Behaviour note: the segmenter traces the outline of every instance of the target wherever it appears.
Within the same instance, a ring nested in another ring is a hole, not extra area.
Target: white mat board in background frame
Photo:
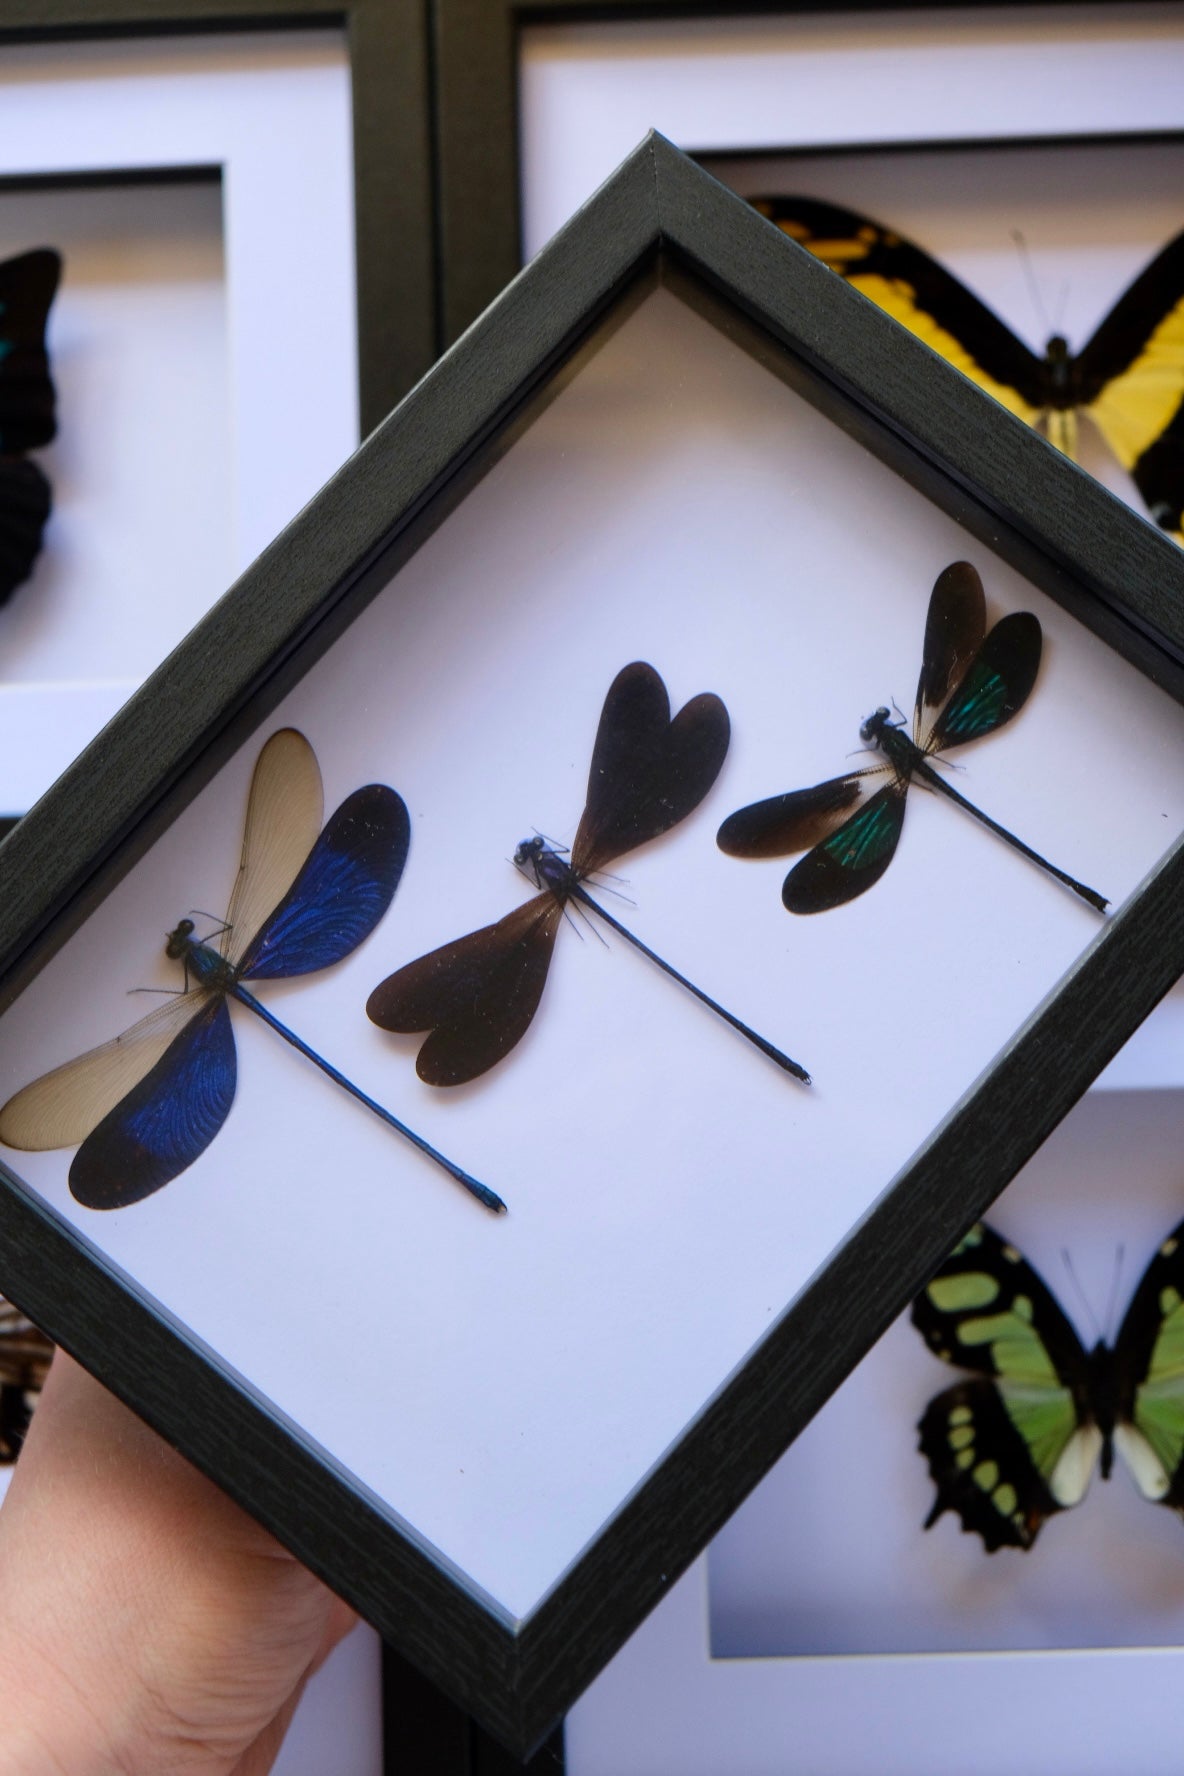
[[[781,17],[538,25],[522,31],[519,82],[524,253],[529,259],[580,205],[646,130],[655,126],[743,195],[781,191],[828,197],[895,225],[941,259],[1037,350],[1059,326],[1078,344],[1163,244],[1184,226],[1184,143],[1126,143],[951,151],[825,156],[824,149],[874,146],[1184,132],[1184,6],[1175,3],[809,14]],[[1184,1087],[1184,986],[1169,995],[1098,1081],[1101,1088]],[[1100,445],[1087,464],[1117,494],[1144,511],[1133,486]],[[1033,282],[1053,314],[1053,327],[1041,321],[1011,233],[1022,228]]]
[[[358,435],[351,117],[348,65],[339,33],[325,32],[9,46],[0,57],[0,228],[5,252],[47,243],[55,214],[73,227],[84,252],[68,264],[48,330],[59,394],[59,441],[38,456],[55,484],[55,507],[41,561],[0,622],[0,810],[22,813],[213,602],[354,449]],[[199,188],[158,189],[156,206],[135,186],[43,192],[11,189],[22,178],[110,175],[161,168],[219,170],[222,219],[198,213]],[[194,438],[208,439],[212,455],[203,472]],[[178,362],[200,334],[199,363]]]
[[[392,910],[363,948],[325,976],[273,986],[269,1000],[355,1081],[508,1199],[510,1215],[496,1222],[342,1094],[302,1075],[282,1043],[239,1019],[240,1097],[223,1131],[193,1168],[147,1202],[106,1217],[80,1208],[66,1193],[69,1152],[10,1157],[16,1172],[506,1611],[525,1616],[667,1450],[1100,928],[1098,915],[957,811],[921,796],[886,878],[850,909],[795,921],[780,904],[781,865],[737,863],[715,848],[716,824],[738,804],[842,771],[870,706],[913,696],[931,583],[947,562],[968,553],[982,565],[993,613],[1031,607],[1046,627],[1046,655],[1037,688],[1016,725],[976,747],[960,787],[1119,903],[1184,827],[1184,711],[696,313],[659,289],[607,336],[504,455],[52,960],[0,1022],[0,1095],[129,1022],[128,986],[170,983],[158,938],[186,907],[224,905],[238,852],[247,784],[265,732],[288,721],[306,731],[324,767],[327,807],[375,777],[400,789],[413,816],[411,859]],[[627,948],[562,933],[536,1023],[496,1073],[450,1094],[418,1084],[411,1042],[383,1036],[362,1015],[367,993],[393,967],[506,913],[525,897],[506,855],[533,826],[569,842],[582,806],[595,727],[610,679],[634,657],[654,662],[677,702],[714,688],[730,707],[734,741],[720,781],[701,811],[624,863],[637,933],[815,1071],[815,1091],[800,1089]],[[908,1093],[888,1066],[918,990],[909,961],[923,942],[926,978],[941,981],[940,1023],[920,1022]],[[1099,755],[1083,681],[1112,701],[1115,745]],[[1083,823],[1072,785],[1106,816]]]
[[[567,1776],[813,1776],[820,1768],[841,1776],[990,1776],[1005,1768],[1016,1776],[1167,1776],[1177,1770],[1184,1719],[1184,1527],[1177,1514],[1139,1498],[1119,1458],[1109,1484],[1096,1478],[1083,1504],[1050,1520],[1031,1554],[1006,1549],[990,1557],[949,1513],[927,1534],[920,1528],[934,1493],[913,1427],[929,1399],[964,1373],[933,1359],[905,1315],[873,1350],[569,1715],[566,1730]],[[1090,1092],[1000,1198],[989,1218],[1030,1256],[1088,1345],[1096,1338],[1060,1256],[1069,1251],[1089,1307],[1101,1318],[1112,1293],[1116,1248],[1124,1246],[1120,1312],[1157,1245],[1184,1214],[1184,1093]],[[936,1652],[875,1651],[911,1638]],[[963,1651],[969,1632],[1000,1651]],[[1044,1631],[1049,1650],[1013,1650]],[[840,1639],[864,1652],[829,1652]],[[777,1656],[791,1639],[798,1656]]]
[[[529,259],[591,194],[644,133],[653,127],[695,156],[800,148],[1172,131],[1184,128],[1184,8],[1175,3],[1067,7],[957,7],[939,11],[798,13],[781,17],[530,26],[520,36],[519,94],[524,253]]]

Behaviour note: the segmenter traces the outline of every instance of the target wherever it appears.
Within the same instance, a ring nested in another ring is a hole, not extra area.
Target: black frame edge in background
[[[433,22],[442,345],[452,344],[522,267],[521,240],[518,85],[518,39],[524,26],[715,18],[801,13],[832,14],[914,10],[919,0],[744,0],[736,6],[725,0],[430,0]],[[992,5],[995,0],[929,0],[929,9],[954,11]],[[1044,4],[1046,0],[1009,0],[1015,9]],[[665,120],[653,117],[648,124],[662,130]],[[1055,6],[1071,0],[1047,0]]]
[[[1184,558],[1172,545],[669,145],[651,137],[263,556],[8,840],[13,894],[0,897],[0,947],[8,988],[101,882],[116,846],[121,866],[258,722],[281,677],[303,670],[387,572],[382,553],[403,546],[474,469],[479,446],[507,422],[657,253],[727,299],[737,323],[783,344],[831,418],[878,440],[882,458],[1184,701]],[[114,1275],[21,1188],[0,1188],[0,1229],[28,1259],[21,1285],[77,1344],[141,1415],[185,1440],[186,1453],[366,1607],[427,1668],[520,1749],[535,1742],[614,1651],[929,1274],[956,1237],[1015,1172],[1184,968],[1184,838],[991,1067],[989,1080],[954,1110],[835,1259],[526,1622],[512,1624],[433,1564],[421,1548],[380,1528],[382,1512],[234,1380],[203,1365],[193,1343],[132,1293],[118,1294]],[[187,1388],[205,1407],[182,1420],[176,1407]],[[66,1278],[77,1271],[87,1286],[71,1297]]]
[[[416,0],[208,0],[8,0],[0,17],[0,45],[137,36],[228,33],[249,30],[297,30],[329,24],[343,29],[350,67],[353,145],[354,224],[360,437],[366,436],[430,367],[437,353],[436,266],[426,20]],[[110,177],[54,175],[53,184],[103,184],[178,176],[178,172],[122,174],[117,168]],[[407,1721],[407,1697],[398,1724],[399,1738],[409,1727],[425,1746],[433,1714],[421,1681],[419,1725]],[[384,1763],[395,1769],[395,1732],[383,1687]],[[440,1763],[440,1776],[469,1776],[467,1765]],[[0,840],[14,828],[17,816],[0,817]],[[397,1657],[384,1647],[384,1662]]]
[[[427,23],[419,0],[5,0],[0,17],[0,45],[90,39],[294,31],[327,27],[343,29],[351,71],[356,281],[361,436],[366,436],[430,367],[437,353],[436,284]]]
[[[386,1724],[384,1776],[564,1776],[563,1726],[557,1727],[536,1753],[523,1763],[501,1747],[478,1724],[387,1643],[383,1652],[383,1705]]]

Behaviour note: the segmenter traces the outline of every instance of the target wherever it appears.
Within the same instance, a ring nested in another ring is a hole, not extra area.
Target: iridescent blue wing
[[[99,1123],[81,1145],[68,1174],[71,1193],[83,1206],[101,1210],[121,1208],[142,1200],[174,1179],[203,1153],[223,1125],[234,1098],[236,1082],[235,1046],[225,997],[209,996],[148,1073]]]
[[[293,728],[284,728],[272,734],[257,756],[249,796],[239,865],[219,943],[220,953],[233,964],[238,963],[288,893],[315,846],[322,827],[324,807],[321,777],[314,751],[305,736]]]
[[[409,845],[409,818],[402,797],[385,785],[372,784],[355,791],[332,815],[290,888],[237,963],[243,979],[285,978],[316,971],[345,958],[368,936],[387,909],[401,878]]]

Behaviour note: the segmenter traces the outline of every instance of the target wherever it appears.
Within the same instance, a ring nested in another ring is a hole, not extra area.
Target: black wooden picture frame
[[[711,0],[432,0],[437,121],[436,140],[443,343],[450,343],[495,297],[522,264],[520,229],[520,172],[517,87],[520,32],[524,27],[610,21],[700,19],[799,13],[830,14],[909,11],[909,0],[870,0],[858,7],[849,0],[752,0],[739,9]],[[973,9],[989,0],[939,0],[939,10]],[[1039,0],[1016,0],[1017,13]],[[662,129],[661,118],[648,121]]]
[[[0,1001],[6,1008],[143,852],[334,641],[477,477],[499,434],[637,279],[667,270],[753,328],[823,410],[928,499],[1029,578],[1177,701],[1184,702],[1184,562],[1174,547],[837,280],[661,138],[650,138],[264,555],[10,837],[0,858]],[[518,1756],[529,1753],[632,1630],[1184,970],[1184,841],[1178,841],[1140,887],[763,1341],[529,1617],[515,1623],[440,1566],[294,1427],[232,1378],[5,1168],[0,1174],[0,1289],[267,1525]]]
[[[0,44],[92,38],[342,28],[349,56],[352,94],[360,411],[362,435],[368,433],[427,370],[438,353],[431,151],[428,29],[421,6],[407,0],[211,0],[11,0],[0,18]]]

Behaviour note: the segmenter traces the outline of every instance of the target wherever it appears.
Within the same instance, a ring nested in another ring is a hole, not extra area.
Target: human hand
[[[355,1615],[251,1519],[64,1354],[57,1353],[0,1516],[0,1721],[4,1722],[5,1776],[266,1776],[307,1680],[355,1623]]]

